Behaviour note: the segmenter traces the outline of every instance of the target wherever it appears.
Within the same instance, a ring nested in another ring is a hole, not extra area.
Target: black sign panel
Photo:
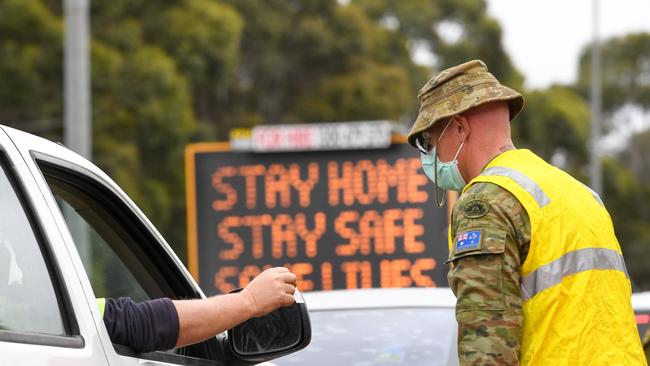
[[[309,152],[262,154],[223,151],[224,144],[197,144],[188,146],[187,156],[189,268],[207,294],[223,293],[245,285],[264,269],[273,266],[288,266],[298,277],[298,288],[304,291],[378,287],[423,287],[446,286],[446,266],[442,266],[447,256],[446,230],[447,211],[435,207],[432,184],[422,172],[418,152],[405,144],[394,145],[388,149],[327,152]]]

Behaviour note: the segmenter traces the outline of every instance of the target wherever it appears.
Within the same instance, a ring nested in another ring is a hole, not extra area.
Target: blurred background
[[[512,124],[515,145],[530,149],[590,185],[590,141],[592,121],[592,42],[598,34],[601,137],[594,141],[602,172],[601,195],[611,214],[636,291],[650,290],[650,122],[650,26],[643,17],[649,13],[647,2],[629,0],[603,3],[595,28],[592,1],[377,0],[115,0],[89,2],[90,116],[92,123],[92,160],[113,178],[131,196],[163,234],[182,259],[186,259],[184,147],[191,142],[228,140],[232,128],[248,128],[259,125],[366,120],[390,120],[409,128],[418,111],[417,91],[436,71],[476,58],[484,60],[493,74],[505,84],[523,92],[527,102],[523,112]],[[61,142],[64,137],[64,0],[0,0],[0,123]]]

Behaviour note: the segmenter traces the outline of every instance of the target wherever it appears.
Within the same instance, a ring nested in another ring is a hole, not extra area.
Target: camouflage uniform
[[[456,315],[458,323],[458,352],[461,365],[519,365],[519,352],[523,330],[523,313],[520,292],[520,270],[528,252],[530,237],[530,221],[522,205],[511,193],[492,183],[479,183],[474,185],[459,198],[452,213],[451,234],[454,239],[450,258],[449,284],[457,298]],[[514,90],[500,84],[496,78],[488,72],[485,64],[479,60],[474,60],[440,72],[419,91],[420,109],[417,119],[408,136],[409,143],[415,147],[416,141],[437,122],[489,102],[504,101],[508,103],[511,120],[523,109],[524,97]],[[474,233],[481,231],[479,244],[464,248],[457,247],[458,236]]]
[[[451,234],[454,239],[450,257],[449,285],[457,298],[456,313],[458,324],[458,352],[461,365],[518,365],[523,317],[520,289],[520,268],[527,255],[530,241],[530,221],[522,205],[511,193],[500,187],[491,183],[477,183],[464,193],[457,202],[452,213]],[[481,242],[477,249],[465,251],[459,250],[456,246],[458,236],[475,230],[482,230]]]
[[[448,281],[457,298],[456,313],[458,324],[458,352],[461,365],[518,365],[524,328],[523,303],[520,290],[521,269],[529,251],[531,235],[531,224],[523,205],[508,191],[494,184],[481,182],[473,185],[466,190],[455,204],[452,214],[450,232],[452,241],[450,251]],[[495,101],[503,101],[508,104],[511,120],[523,109],[524,99],[521,94],[503,85],[489,72],[483,62],[474,60],[443,71],[426,83],[419,93],[420,111],[408,137],[408,142],[422,151],[424,161],[428,162],[434,154],[431,149],[436,142],[437,121],[447,121],[452,117],[484,104]],[[500,148],[501,152],[515,147],[505,145]],[[439,178],[428,175],[434,181]]]

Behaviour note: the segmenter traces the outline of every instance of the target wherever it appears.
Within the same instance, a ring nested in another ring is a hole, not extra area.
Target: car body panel
[[[458,365],[456,344],[457,324],[455,320],[455,297],[449,288],[384,288],[376,289],[341,290],[303,293],[309,308],[310,316],[314,329],[311,346],[303,351],[272,361],[273,365],[282,366],[308,364],[312,366],[324,366],[334,363],[344,365],[378,365],[382,364],[409,365]]]
[[[45,243],[56,264],[66,288],[67,295],[72,299],[86,299],[86,293],[65,242],[60,233],[60,229],[51,211],[37,208],[47,207],[46,198],[43,194],[26,161],[14,141],[10,140],[11,134],[7,134],[3,128],[0,132],[0,147],[4,152],[9,160],[14,176],[21,187],[23,195],[38,226],[46,238]],[[84,348],[71,348],[31,344],[7,342],[0,342],[0,357],[2,364],[13,365],[28,364],[73,365],[85,365],[92,364],[103,365],[107,364],[103,344],[98,335],[96,323],[100,315],[93,313],[87,301],[71,301],[72,309],[77,320],[79,331],[84,343]]]

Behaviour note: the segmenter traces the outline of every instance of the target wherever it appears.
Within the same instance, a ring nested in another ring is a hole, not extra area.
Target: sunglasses
[[[434,149],[436,145],[431,144],[431,134],[427,131],[423,132],[415,138],[415,143],[418,150],[424,154],[428,154]],[[436,143],[439,142],[442,137],[448,128],[451,124],[453,117],[449,117],[448,121],[437,139]]]
[[[428,132],[424,132],[422,133],[416,137],[415,142],[417,149],[424,154],[429,154],[433,148],[430,143],[430,135]]]

